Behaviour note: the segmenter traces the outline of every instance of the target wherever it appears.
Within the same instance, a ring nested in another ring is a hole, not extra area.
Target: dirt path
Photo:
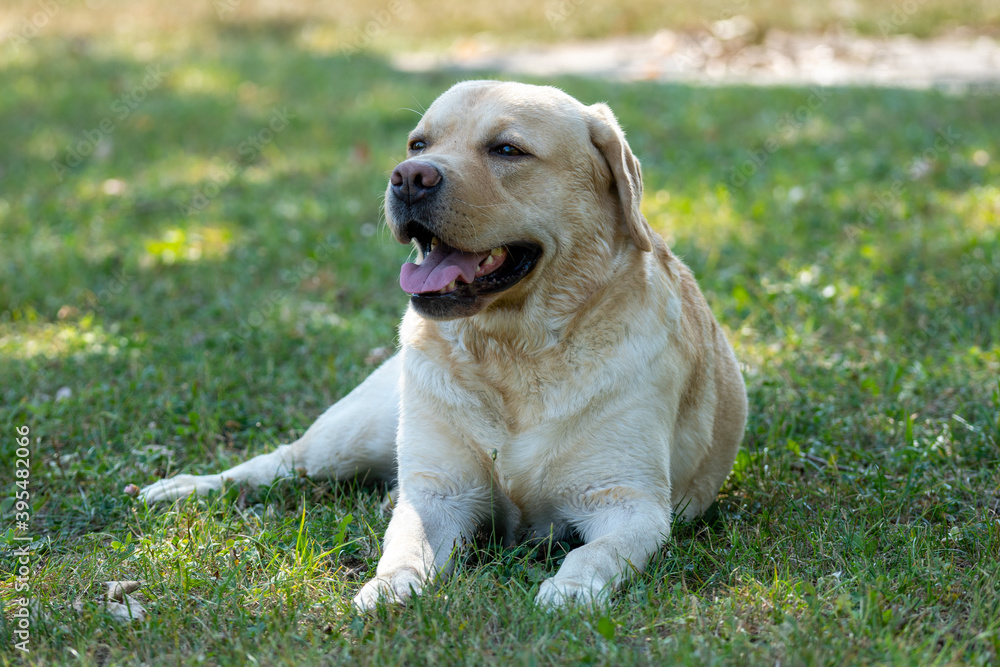
[[[845,34],[799,35],[771,31],[762,39],[755,36],[753,27],[727,21],[731,25],[697,34],[683,34],[665,30],[650,37],[574,43],[505,50],[474,39],[457,44],[445,54],[411,53],[395,57],[396,67],[410,72],[437,69],[497,72],[538,77],[569,75],[607,78],[630,81],[645,80],[706,84],[797,85],[860,85],[915,88],[940,87],[960,91],[978,87],[1000,91],[1000,42],[990,37],[957,34],[925,41],[903,36],[882,39]]]

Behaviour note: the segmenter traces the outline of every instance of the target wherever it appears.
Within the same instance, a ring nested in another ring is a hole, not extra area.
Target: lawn
[[[298,437],[320,412],[372,371],[382,348],[392,347],[405,298],[395,281],[408,250],[392,241],[380,219],[380,198],[420,110],[457,79],[453,74],[402,75],[389,66],[382,50],[348,54],[351,30],[281,17],[189,21],[164,13],[165,31],[75,21],[82,9],[57,3],[63,13],[18,48],[0,42],[0,509],[0,662],[16,664],[624,664],[996,664],[1000,652],[1000,94],[982,88],[963,94],[902,90],[704,87],[550,80],[585,102],[607,101],[616,111],[645,170],[645,215],[693,269],[744,365],[751,409],[743,451],[711,517],[675,526],[667,548],[607,609],[546,614],[532,608],[533,591],[562,557],[481,545],[471,550],[458,575],[407,607],[358,617],[347,603],[374,569],[385,524],[381,489],[293,480],[170,506],[146,507],[123,491],[176,472],[214,472]],[[142,580],[135,597],[149,613],[142,621],[118,622],[100,603],[94,586],[109,580]],[[17,650],[19,549],[30,544],[30,654]],[[15,493],[30,492],[27,529],[17,529]],[[29,432],[27,477],[17,477],[18,435]],[[465,30],[456,18],[434,40]]]

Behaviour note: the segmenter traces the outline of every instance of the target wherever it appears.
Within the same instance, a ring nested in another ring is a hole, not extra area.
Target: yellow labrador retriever
[[[353,599],[358,609],[404,600],[452,568],[457,548],[485,523],[507,542],[576,535],[586,543],[570,552],[556,574],[542,583],[535,601],[546,606],[605,601],[615,585],[641,569],[669,535],[673,512],[693,518],[709,507],[730,471],[743,433],[747,408],[745,388],[734,354],[689,271],[641,216],[641,171],[610,109],[602,104],[586,106],[555,88],[473,80],[454,86],[434,102],[409,137],[407,158],[392,172],[385,203],[388,226],[398,241],[415,246],[416,261],[403,265],[399,282],[411,299],[401,326],[401,350],[347,396],[326,411],[300,440],[213,476],[178,475],[143,489],[147,501],[167,500],[221,488],[224,479],[264,485],[281,476],[398,478],[399,491],[376,574]]]

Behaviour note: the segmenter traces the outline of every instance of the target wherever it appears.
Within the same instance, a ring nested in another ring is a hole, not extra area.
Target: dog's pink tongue
[[[405,292],[412,294],[438,292],[460,276],[464,283],[471,283],[475,277],[479,264],[488,256],[489,252],[479,254],[462,252],[441,242],[424,259],[421,264],[405,263],[401,268],[400,285]]]

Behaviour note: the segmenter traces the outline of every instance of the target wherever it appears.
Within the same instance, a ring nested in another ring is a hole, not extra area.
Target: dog
[[[540,584],[535,603],[550,608],[607,602],[614,588],[642,569],[669,536],[673,515],[694,518],[710,507],[731,469],[745,429],[747,394],[735,355],[690,272],[651,228],[640,211],[641,170],[612,111],[604,104],[585,105],[556,88],[509,82],[469,81],[452,86],[431,105],[408,138],[407,157],[392,172],[385,196],[386,223],[397,241],[413,245],[415,261],[403,265],[399,284],[410,297],[400,328],[400,351],[318,419],[299,440],[215,475],[181,475],[152,484],[140,492],[148,502],[170,500],[220,489],[226,480],[261,486],[296,473],[314,478],[398,480],[398,494],[375,575],[353,599],[359,610],[404,601],[452,570],[461,546],[486,524],[505,543],[575,537],[584,543],[568,553],[557,573]]]

